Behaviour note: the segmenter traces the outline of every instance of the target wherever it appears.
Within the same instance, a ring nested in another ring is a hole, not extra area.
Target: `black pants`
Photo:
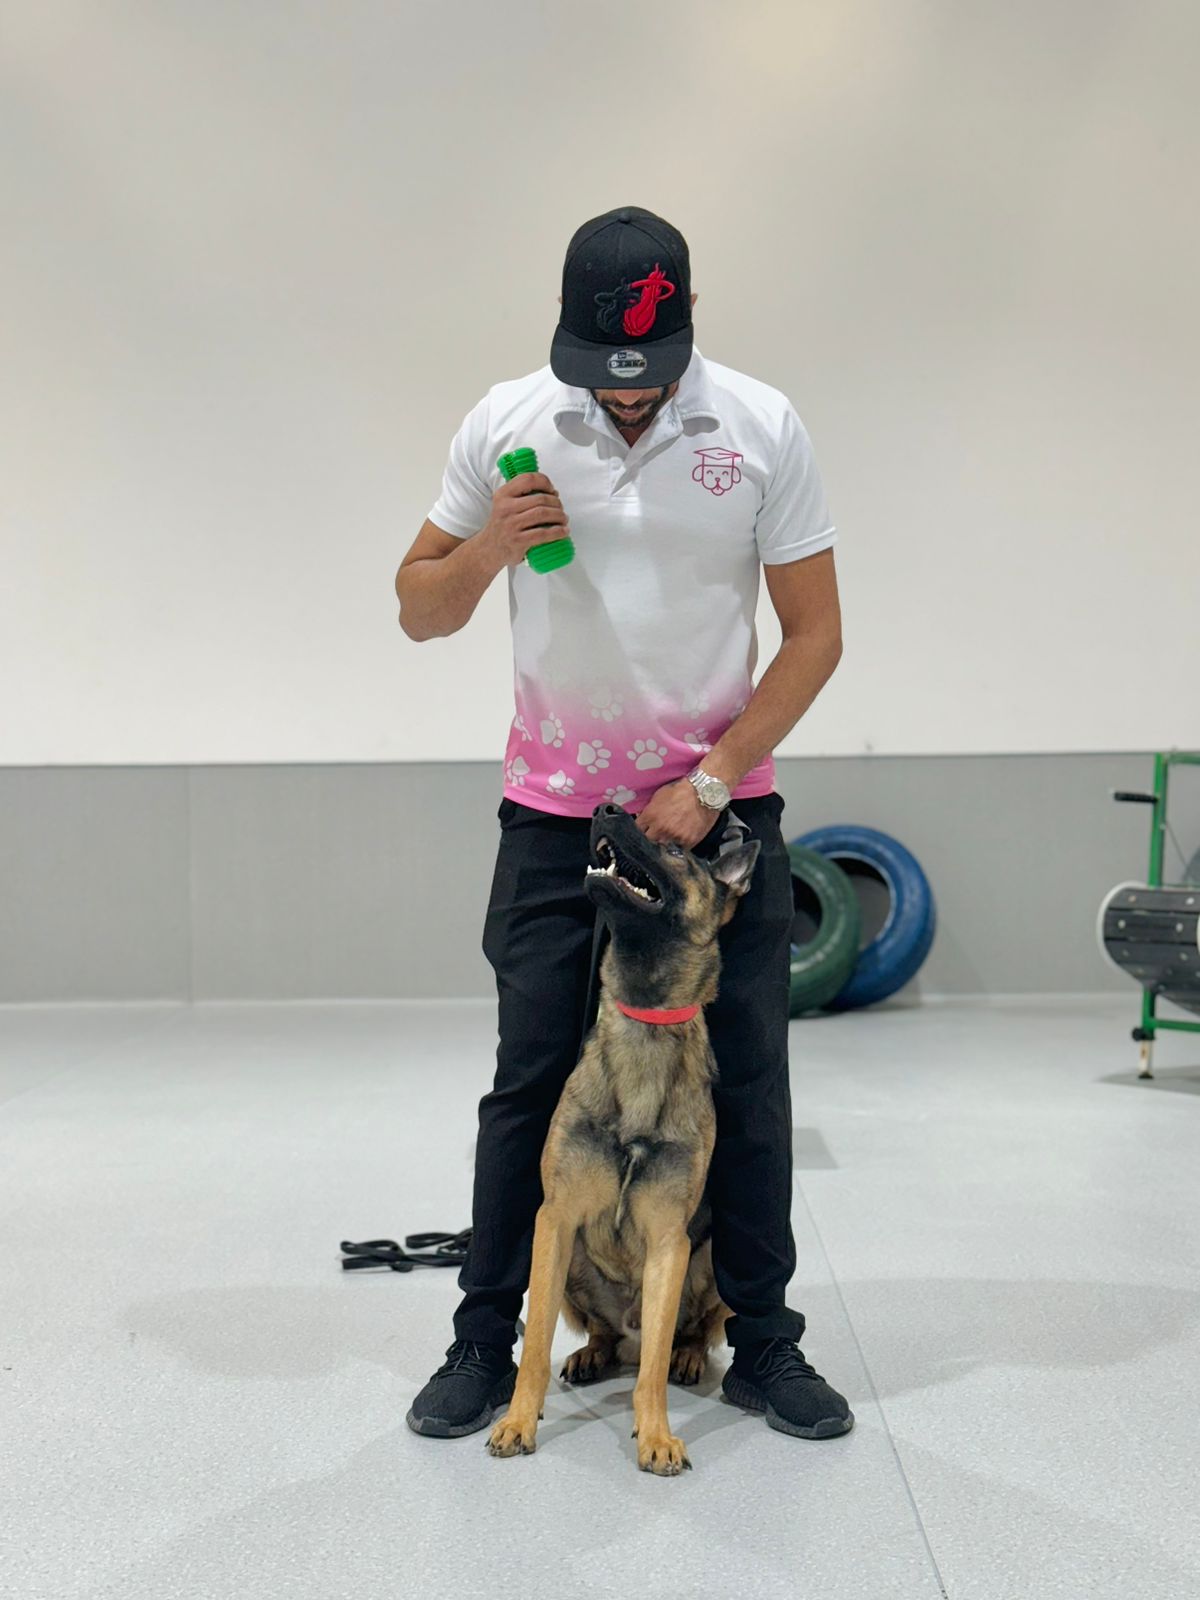
[[[610,933],[584,889],[591,819],[557,816],[504,799],[498,810],[501,832],[482,945],[497,979],[499,1039],[494,1087],[480,1100],[470,1248],[457,1280],[464,1294],[454,1318],[455,1337],[515,1345],[516,1325],[531,1272],[534,1223],[543,1198],[540,1159],[552,1114],[599,1009],[599,961]],[[793,901],[790,864],[780,826],[783,798],[775,793],[731,801],[731,809],[762,843],[749,890],[718,935],[722,960],[718,998],[704,1009],[720,1079],[713,1087],[717,1129],[709,1176],[713,1261],[718,1292],[731,1310],[724,1332],[730,1345],[773,1336],[802,1338],[806,1318],[785,1306],[785,1292],[797,1264],[790,1215],[792,1192],[791,1109],[788,1063],[788,1012]],[[695,852],[711,858],[729,816],[723,811]]]

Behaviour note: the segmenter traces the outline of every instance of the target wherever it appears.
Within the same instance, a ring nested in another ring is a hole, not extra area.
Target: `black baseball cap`
[[[555,376],[568,385],[586,388],[652,388],[666,385],[681,377],[690,363],[693,341],[689,252],[683,236],[665,220],[647,209],[626,205],[589,220],[577,229],[567,248],[562,277],[562,309],[550,350],[550,366]]]

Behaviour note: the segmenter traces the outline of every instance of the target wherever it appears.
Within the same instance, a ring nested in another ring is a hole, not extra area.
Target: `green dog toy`
[[[571,562],[574,555],[573,543],[569,535],[562,538],[543,542],[530,547],[525,558],[528,564],[538,573],[547,573]],[[507,482],[521,474],[538,472],[536,453],[532,448],[520,448],[505,453],[498,458],[497,466]]]

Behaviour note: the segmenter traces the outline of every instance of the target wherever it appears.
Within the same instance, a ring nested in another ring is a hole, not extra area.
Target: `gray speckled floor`
[[[1200,1037],[1163,1036],[1153,1082],[1136,1081],[1134,986],[1127,997],[927,1004],[792,1024],[798,1270],[788,1299],[807,1313],[806,1355],[850,1400],[858,1426],[844,1439],[812,1442],[780,1435],[720,1399],[720,1362],[699,1390],[671,1389],[671,1415],[697,1469],[674,1480],[638,1473],[630,1431],[632,1371],[581,1392],[552,1383],[534,1457],[492,1460],[480,1434],[443,1442],[411,1434],[403,1413],[452,1338],[455,1270],[343,1274],[338,1241],[468,1226],[475,1107],[492,1076],[495,1010],[488,1002],[0,1008],[0,1200],[4,1263],[0,1331],[0,1592],[17,1600],[370,1600],[379,1596],[564,1596],[938,1597],[960,1600],[1190,1600],[1200,1592],[1200,1272]],[[577,1342],[561,1323],[555,1360]]]

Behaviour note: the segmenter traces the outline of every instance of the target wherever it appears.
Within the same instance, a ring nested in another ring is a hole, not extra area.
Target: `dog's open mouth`
[[[652,876],[626,855],[619,852],[614,844],[606,837],[601,837],[596,843],[596,853],[603,866],[587,866],[587,876],[605,876],[611,879],[623,889],[651,903],[661,903],[662,895],[658,885]]]

